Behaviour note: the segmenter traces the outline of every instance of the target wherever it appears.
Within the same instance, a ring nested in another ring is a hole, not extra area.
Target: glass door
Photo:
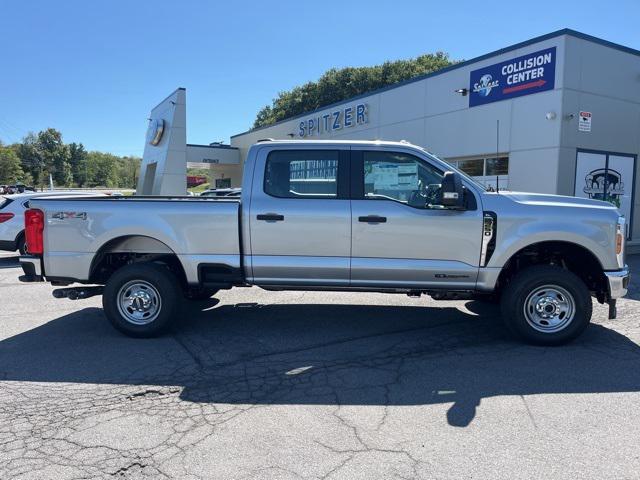
[[[631,238],[631,227],[635,177],[635,155],[583,150],[578,150],[577,154],[574,195],[578,197],[589,198],[607,201],[615,205],[627,220],[627,239]]]

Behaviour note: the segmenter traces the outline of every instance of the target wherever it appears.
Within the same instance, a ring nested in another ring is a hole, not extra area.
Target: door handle
[[[359,222],[370,223],[386,223],[388,218],[384,217],[375,215],[370,215],[368,216],[361,216],[358,218]]]
[[[284,216],[279,214],[267,213],[269,214],[258,214],[257,216],[257,220],[266,221],[282,221],[284,220]]]

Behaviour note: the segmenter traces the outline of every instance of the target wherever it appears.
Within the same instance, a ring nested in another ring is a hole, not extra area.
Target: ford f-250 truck
[[[115,328],[131,336],[152,336],[163,332],[179,316],[180,301],[212,296],[218,289],[255,285],[268,290],[339,290],[428,294],[437,299],[483,298],[501,301],[503,321],[515,335],[528,342],[547,345],[564,343],[577,337],[590,324],[593,297],[609,306],[609,317],[616,318],[615,300],[626,294],[629,275],[625,262],[625,220],[613,205],[600,201],[561,196],[487,191],[483,186],[421,148],[404,142],[312,141],[276,141],[268,139],[251,147],[245,164],[241,198],[153,197],[87,198],[42,198],[32,201],[25,220],[29,255],[21,257],[25,281],[48,281],[60,287],[53,295],[75,299],[102,293],[105,314]]]

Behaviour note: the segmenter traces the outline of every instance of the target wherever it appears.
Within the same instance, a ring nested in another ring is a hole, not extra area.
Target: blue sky
[[[318,77],[330,67],[365,66],[439,50],[446,51],[455,59],[468,59],[546,33],[568,27],[640,50],[640,1],[581,1],[567,0],[519,2],[455,1],[323,1],[303,2],[278,1],[234,2],[109,0],[104,2],[70,0],[60,1],[0,0],[0,140],[6,143],[20,140],[27,132],[53,127],[62,131],[65,141],[83,142],[87,148],[125,155],[142,153],[149,109],[177,87],[187,87],[187,138],[190,143],[228,142],[230,135],[249,129],[258,110],[281,91]]]

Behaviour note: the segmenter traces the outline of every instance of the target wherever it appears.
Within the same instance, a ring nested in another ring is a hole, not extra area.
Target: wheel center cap
[[[549,297],[542,297],[537,301],[536,306],[536,310],[538,314],[544,318],[549,318],[554,316],[558,314],[559,310],[559,305],[556,299]]]
[[[143,291],[139,291],[132,294],[129,301],[129,306],[136,311],[140,312],[144,312],[150,309],[151,303],[151,299],[149,294]]]

